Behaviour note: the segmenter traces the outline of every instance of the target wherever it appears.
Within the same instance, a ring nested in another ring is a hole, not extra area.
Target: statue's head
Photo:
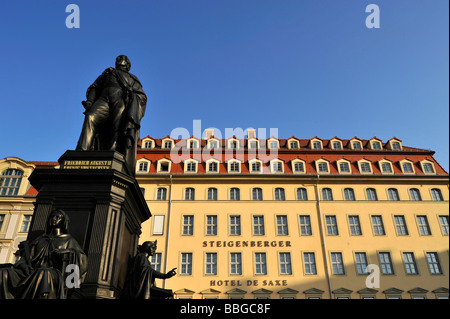
[[[116,69],[121,69],[126,71],[130,71],[131,67],[131,63],[128,57],[124,55],[119,55],[116,59],[115,65]]]
[[[153,256],[157,248],[157,240],[153,241],[147,241],[142,244],[143,245],[138,246],[139,252],[144,253],[146,252],[147,253],[151,256]]]
[[[68,216],[63,210],[59,209],[54,209],[50,214],[47,221],[47,226],[46,233],[49,234],[53,228],[59,228],[63,234],[67,234],[69,231],[69,218]]]

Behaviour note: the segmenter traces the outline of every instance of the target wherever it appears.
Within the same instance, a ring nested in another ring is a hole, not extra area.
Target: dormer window
[[[198,162],[192,159],[189,159],[184,162],[184,172],[187,173],[197,173],[198,167]]]
[[[253,173],[262,173],[262,162],[260,160],[254,159],[250,161],[249,162],[250,172]]]
[[[173,146],[173,144],[171,140],[166,140],[165,142],[164,140],[163,147],[165,149],[171,149]]]
[[[144,140],[142,144],[143,145],[142,148],[145,149],[152,149],[153,147],[153,141],[151,140]]]
[[[318,160],[320,161],[316,161],[316,169],[319,174],[325,174],[330,173],[329,166],[329,162],[325,160]]]
[[[297,150],[299,149],[299,145],[298,141],[294,140],[290,140],[292,141],[289,141],[289,149],[293,150]]]
[[[312,149],[317,150],[321,150],[322,148],[322,143],[319,141],[316,141],[312,142]]]
[[[219,142],[216,140],[210,140],[208,143],[208,148],[211,149],[217,149],[219,146]]]
[[[197,149],[198,147],[198,141],[191,139],[193,140],[188,140],[187,143],[187,148],[190,149]]]
[[[239,141],[235,139],[232,139],[228,141],[228,148],[231,149],[235,149],[235,150],[239,148]]]
[[[218,173],[219,171],[219,161],[215,159],[210,159],[206,161],[207,174],[208,173]]]
[[[228,173],[240,173],[241,171],[241,162],[237,160],[230,160],[227,162],[228,166]]]
[[[392,149],[395,150],[401,150],[401,146],[399,142],[392,142]]]
[[[157,168],[157,172],[160,173],[169,173],[171,168],[171,161],[167,159],[160,159],[162,160],[158,160]]]
[[[436,172],[434,168],[434,164],[432,162],[425,160],[421,162],[422,169],[425,174],[435,174]]]
[[[268,144],[269,149],[277,149],[279,148],[279,144],[278,140],[274,139],[269,139]]]
[[[403,173],[406,174],[411,174],[415,173],[413,165],[413,163],[408,160],[402,160],[404,161],[400,161],[400,165]]]
[[[372,169],[371,162],[364,160],[362,160],[358,162],[359,166],[360,173],[365,174],[370,174],[372,173]]]
[[[342,159],[344,160],[341,160],[337,161],[337,165],[338,167],[339,173],[343,174],[347,174],[351,173],[350,162],[347,162],[349,161]]]
[[[259,148],[259,141],[255,139],[253,139],[248,141],[248,149],[255,150]]]
[[[294,173],[305,173],[305,162],[299,159],[298,159],[291,161],[292,167],[292,169]]]
[[[373,141],[371,145],[372,145],[372,149],[375,150],[381,150],[382,148],[381,143],[377,141]]]
[[[389,174],[393,173],[392,163],[388,161],[380,161],[380,169],[383,174]]]
[[[352,149],[355,150],[362,150],[362,146],[360,141],[354,141],[350,144],[352,145]]]
[[[137,168],[137,173],[148,173],[150,167],[151,161],[150,161],[146,159],[142,159],[137,161],[137,165],[136,170]]]
[[[277,159],[270,161],[271,168],[271,172],[274,173],[284,173],[284,166],[282,161],[280,160],[275,160]]]
[[[332,148],[335,150],[342,150],[342,145],[340,141],[334,141],[332,144]]]

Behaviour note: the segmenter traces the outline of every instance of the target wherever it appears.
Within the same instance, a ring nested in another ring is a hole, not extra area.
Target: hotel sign
[[[203,247],[291,247],[291,241],[203,241],[202,246]]]
[[[287,280],[242,280],[244,281],[238,280],[210,280],[210,286],[244,286],[242,285],[258,287],[259,286],[265,287],[272,286],[288,286],[288,284]]]

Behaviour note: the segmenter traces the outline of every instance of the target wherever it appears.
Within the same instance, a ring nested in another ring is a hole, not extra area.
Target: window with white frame
[[[313,141],[312,144],[312,149],[317,150],[321,150],[322,148],[322,143],[319,141]]]
[[[303,254],[303,258],[305,275],[316,275],[317,273],[316,263],[315,258],[315,253],[313,252],[304,252]]]
[[[329,201],[333,200],[332,190],[329,188],[323,188],[322,191],[322,200]]]
[[[297,200],[306,201],[308,200],[307,192],[306,188],[297,188]]]
[[[276,216],[276,223],[277,235],[288,235],[288,227],[287,216],[285,215],[280,215]]]
[[[215,215],[207,215],[206,218],[206,235],[210,235],[209,236],[213,235],[217,235],[217,216]]]
[[[253,188],[252,191],[252,200],[256,200],[259,201],[263,200],[262,189],[260,188]]]
[[[403,171],[403,173],[414,173],[414,171],[412,163],[408,162],[402,162],[401,166]]]
[[[367,257],[365,252],[355,252],[355,264],[358,276],[359,275],[366,275],[368,274],[367,267],[368,266]]]
[[[147,140],[143,141],[143,148],[146,149],[151,149],[153,146],[153,141],[151,140]]]
[[[319,173],[329,173],[329,169],[328,162],[318,162],[317,165],[317,169]]]
[[[208,275],[217,275],[217,253],[206,253],[205,256],[205,274]]]
[[[242,273],[242,260],[241,253],[230,253],[230,274],[233,275],[241,275]]]
[[[312,235],[311,220],[309,215],[301,215],[299,216],[300,230],[300,235],[303,236],[310,236]]]
[[[337,216],[331,215],[325,217],[326,223],[327,235],[330,236],[335,236],[339,235],[336,217]]]
[[[347,162],[342,161],[338,163],[339,171],[341,173],[350,173],[350,166],[348,162]]]
[[[269,140],[269,149],[274,150],[272,149],[276,149],[280,148],[277,146],[279,145],[277,140]]]
[[[349,219],[350,234],[353,236],[358,236],[362,235],[361,227],[359,217],[360,216],[354,215],[348,217]]]
[[[236,161],[233,161],[228,164],[229,166],[229,172],[234,173],[239,173],[240,171],[240,162]]]
[[[441,274],[443,273],[442,270],[437,252],[427,252],[426,254],[428,266],[431,274],[435,275],[437,274]]]
[[[392,142],[391,143],[392,149],[395,150],[401,150],[401,146],[400,142],[394,141]]]
[[[261,236],[265,235],[264,216],[262,215],[257,215],[253,216],[253,235],[257,236]]]
[[[155,235],[163,235],[164,233],[164,226],[165,216],[163,215],[156,215],[152,218],[153,220],[153,230],[152,234]]]
[[[425,174],[426,173],[435,173],[434,167],[432,163],[424,162],[422,162],[422,168]]]
[[[20,228],[20,232],[22,232],[24,233],[29,231],[30,225],[31,225],[32,215],[24,215],[22,221],[21,227]]]
[[[170,172],[170,170],[171,162],[168,160],[159,160],[158,163],[158,172],[161,173],[166,173]]]
[[[193,235],[194,219],[194,216],[192,215],[184,215],[183,218],[182,231],[182,235],[186,235],[191,236]]]
[[[161,187],[157,189],[157,196],[156,200],[166,200],[167,198],[167,190],[168,189]]]
[[[420,215],[416,217],[420,235],[424,236],[428,236],[431,235],[431,230],[428,221],[427,216],[423,215]]]
[[[359,162],[360,172],[363,173],[372,173],[371,164],[370,162]]]
[[[283,162],[279,161],[273,161],[271,162],[272,172],[275,173],[282,173],[283,171]]]
[[[260,161],[255,160],[251,162],[250,161],[250,165],[251,173],[260,173],[262,172],[262,168],[261,163]]]
[[[400,236],[406,236],[409,234],[408,231],[405,218],[403,215],[395,215],[394,218],[394,222],[396,230],[397,235]]]
[[[443,197],[441,190],[437,188],[433,188],[432,190],[431,188],[432,199],[435,201],[442,201],[444,200]]]
[[[344,265],[342,257],[342,253],[338,252],[332,252],[331,254],[331,258],[332,270],[334,275],[344,275],[345,273],[344,269]]]
[[[389,275],[395,274],[394,273],[394,271],[391,256],[389,252],[379,252],[378,255],[380,263],[381,269],[382,274]]]
[[[267,273],[266,257],[266,253],[255,253],[254,257],[255,259],[255,274],[258,275],[266,275]]]
[[[403,252],[403,260],[406,273],[406,274],[411,275],[415,275],[419,274],[416,261],[413,252]]]
[[[139,162],[138,163],[138,167],[137,165],[138,173],[140,173],[149,172],[150,162],[148,161],[141,161]]]
[[[389,200],[393,201],[397,201],[401,200],[399,198],[398,190],[394,188],[389,188],[388,190],[388,194]]]
[[[419,189],[415,188],[412,188],[409,190],[410,194],[411,200],[416,201],[420,201],[422,200]]]
[[[171,140],[165,140],[163,143],[163,148],[166,149],[171,149],[173,144]]]
[[[208,187],[207,194],[207,200],[217,200],[217,196],[218,192],[217,188],[210,187],[209,189]]]
[[[374,141],[370,144],[372,145],[372,149],[375,150],[382,150],[382,146],[380,142],[376,141]]]
[[[241,235],[241,220],[240,216],[236,215],[234,215],[229,217],[229,234],[232,235],[237,235],[235,236]]]
[[[332,144],[332,148],[335,150],[342,150],[342,143],[339,141],[333,141]]]
[[[294,162],[293,163],[293,171],[296,173],[304,173],[305,171],[305,167],[304,162],[298,161]]]
[[[238,188],[231,188],[230,191],[230,200],[240,200],[240,189]]]
[[[218,163],[214,161],[210,161],[208,164],[208,172],[218,172]]]
[[[393,172],[391,163],[389,162],[380,162],[381,170],[382,173],[391,173]]]
[[[275,200],[285,200],[285,192],[284,188],[276,188],[275,191]]]
[[[373,188],[367,188],[366,191],[367,200],[371,201],[375,201],[378,200],[376,190]]]
[[[280,274],[283,275],[290,275],[292,274],[291,259],[290,253],[286,252],[280,252],[279,254],[279,258],[280,266],[279,264]]]
[[[299,149],[299,146],[298,141],[290,141],[289,144],[289,148],[295,150]]]
[[[385,231],[383,222],[382,217],[381,215],[375,215],[371,216],[373,231],[375,236],[383,236],[386,234]]]
[[[181,253],[181,260],[180,275],[192,275],[192,253]]]
[[[362,146],[361,142],[357,141],[353,141],[352,143],[351,141],[352,149],[355,150],[362,150]]]
[[[185,200],[195,200],[195,189],[190,187],[185,189]]]
[[[345,188],[344,191],[344,199],[346,200],[353,201],[355,200],[355,196],[353,188]]]
[[[439,220],[441,228],[442,234],[445,236],[449,236],[449,216],[445,215],[441,215],[440,217],[439,215]]]

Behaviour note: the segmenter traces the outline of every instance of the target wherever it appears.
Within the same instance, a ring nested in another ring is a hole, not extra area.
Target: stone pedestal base
[[[128,259],[135,254],[142,223],[151,217],[151,213],[145,201],[136,179],[130,176],[125,165],[124,157],[120,153],[105,151],[68,151],[59,159],[60,169],[36,169],[29,178],[30,182],[39,192],[37,196],[33,218],[27,240],[32,240],[44,232],[47,218],[53,208],[58,208],[63,210],[69,215],[70,221],[69,233],[80,243],[88,257],[88,268],[86,277],[80,289],[73,295],[80,298],[106,298],[110,299],[119,298],[125,281]]]

